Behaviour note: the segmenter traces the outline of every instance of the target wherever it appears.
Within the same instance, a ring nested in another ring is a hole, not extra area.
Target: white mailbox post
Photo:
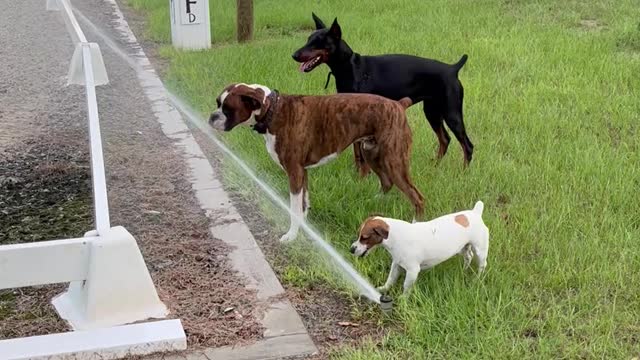
[[[209,15],[209,0],[170,0],[170,6],[172,41],[173,47],[194,50],[210,48],[211,44],[210,18]]]

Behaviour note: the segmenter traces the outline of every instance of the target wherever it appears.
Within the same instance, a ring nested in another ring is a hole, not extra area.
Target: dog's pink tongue
[[[305,70],[310,62],[311,61],[306,61],[308,62],[304,62],[300,64],[299,71],[301,72],[305,72]]]

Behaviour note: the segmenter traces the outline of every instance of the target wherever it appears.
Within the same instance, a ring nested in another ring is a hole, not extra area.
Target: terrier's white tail
[[[482,201],[477,201],[472,211],[476,213],[480,216],[482,216],[483,211],[484,207],[484,205]]]

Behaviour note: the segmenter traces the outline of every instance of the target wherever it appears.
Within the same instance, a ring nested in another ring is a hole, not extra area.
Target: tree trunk
[[[243,42],[251,40],[253,36],[253,0],[237,0],[237,38],[238,42]]]

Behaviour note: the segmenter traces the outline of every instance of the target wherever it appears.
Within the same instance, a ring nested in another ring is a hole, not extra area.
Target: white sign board
[[[171,10],[170,8],[171,19],[172,43],[174,47],[193,50],[210,48],[211,44],[211,39],[209,13],[209,0],[170,0]]]
[[[203,6],[204,0],[179,0],[181,7],[180,18],[183,25],[199,24],[202,22],[202,18],[204,14],[203,10]]]

